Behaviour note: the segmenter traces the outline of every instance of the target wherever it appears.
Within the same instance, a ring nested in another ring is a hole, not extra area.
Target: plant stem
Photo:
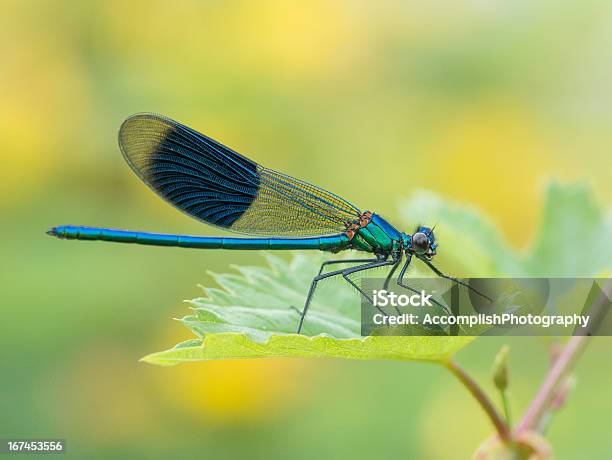
[[[450,360],[446,364],[446,366],[472,394],[481,406],[495,427],[501,439],[505,442],[510,442],[510,431],[508,425],[499,414],[488,397],[476,382],[460,367],[453,361]]]
[[[507,425],[511,427],[512,425],[512,421],[510,408],[506,390],[500,390],[501,399],[503,407],[504,413]]]
[[[542,417],[545,413],[559,383],[579,357],[581,352],[589,341],[589,336],[573,336],[569,341],[553,364],[539,390],[516,429],[518,432],[535,429],[539,424]]]
[[[529,430],[536,430],[542,425],[542,420],[546,415],[551,401],[555,396],[560,383],[574,364],[590,340],[590,334],[595,331],[599,323],[607,313],[612,292],[612,280],[608,280],[602,288],[598,297],[594,302],[589,312],[594,325],[594,330],[585,329],[578,331],[581,335],[572,336],[555,360],[539,390],[516,429],[517,433]]]

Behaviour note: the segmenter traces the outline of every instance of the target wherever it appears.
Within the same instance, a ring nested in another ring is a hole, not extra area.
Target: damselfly
[[[131,116],[122,124],[119,134],[119,145],[125,159],[135,173],[159,196],[187,214],[205,223],[227,230],[254,236],[249,238],[193,236],[151,233],[79,226],[56,226],[46,233],[60,238],[207,249],[264,250],[315,250],[337,253],[348,249],[370,254],[371,257],[325,261],[311,283],[300,318],[297,333],[301,331],[309,306],[319,281],[340,275],[371,303],[371,297],[350,277],[356,273],[380,267],[390,267],[384,283],[385,289],[405,256],[397,281],[398,285],[411,290],[404,282],[405,273],[414,257],[419,259],[439,276],[464,284],[438,270],[431,262],[436,253],[437,244],[432,227],[418,226],[411,235],[400,231],[376,213],[361,210],[344,199],[319,187],[260,165],[202,134],[164,116],[146,113]],[[324,272],[325,266],[347,263],[350,267]]]

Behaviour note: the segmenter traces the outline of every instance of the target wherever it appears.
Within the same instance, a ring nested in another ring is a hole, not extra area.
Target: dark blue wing
[[[270,169],[263,167],[204,135],[161,115],[151,114],[138,114],[129,118],[122,124],[119,135],[119,145],[127,162],[140,178],[160,196],[184,212],[206,223],[229,230],[256,235],[298,236],[339,233],[346,229],[346,223],[359,217],[360,211],[345,200],[323,189]]]

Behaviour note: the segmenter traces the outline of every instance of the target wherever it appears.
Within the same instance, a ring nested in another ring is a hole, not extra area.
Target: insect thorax
[[[401,247],[401,234],[389,223],[377,214],[367,212],[362,215],[360,220],[355,222],[347,230],[347,234],[351,240],[351,243],[354,249],[379,254],[390,254]],[[364,215],[368,221],[364,221]]]

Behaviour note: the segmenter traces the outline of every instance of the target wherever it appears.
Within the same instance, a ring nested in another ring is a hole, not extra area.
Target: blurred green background
[[[0,304],[0,437],[66,437],[69,458],[387,458],[467,458],[492,428],[468,393],[442,369],[431,365],[372,362],[279,360],[215,362],[164,369],[139,363],[138,358],[192,336],[172,319],[188,312],[181,300],[201,295],[196,284],[212,283],[205,270],[227,271],[230,264],[263,263],[258,255],[56,241],[43,233],[52,224],[78,224],[193,234],[217,234],[164,204],[131,173],[118,151],[116,136],[119,125],[130,114],[144,110],[165,114],[209,135],[266,165],[328,188],[362,207],[398,219],[398,201],[422,187],[473,205],[490,215],[516,249],[527,247],[536,230],[544,183],[549,176],[568,181],[587,178],[601,204],[611,203],[612,6],[606,1],[576,2],[414,2],[316,1],[297,3],[269,1],[0,1],[0,138],[3,179],[0,183]],[[608,424],[612,403],[609,341],[598,339],[580,362],[578,387],[549,433],[558,458],[609,458]],[[546,370],[546,350],[536,339],[480,339],[461,353],[458,360],[479,379],[487,383],[492,358],[502,343],[512,345],[512,398],[516,415],[524,409]]]

